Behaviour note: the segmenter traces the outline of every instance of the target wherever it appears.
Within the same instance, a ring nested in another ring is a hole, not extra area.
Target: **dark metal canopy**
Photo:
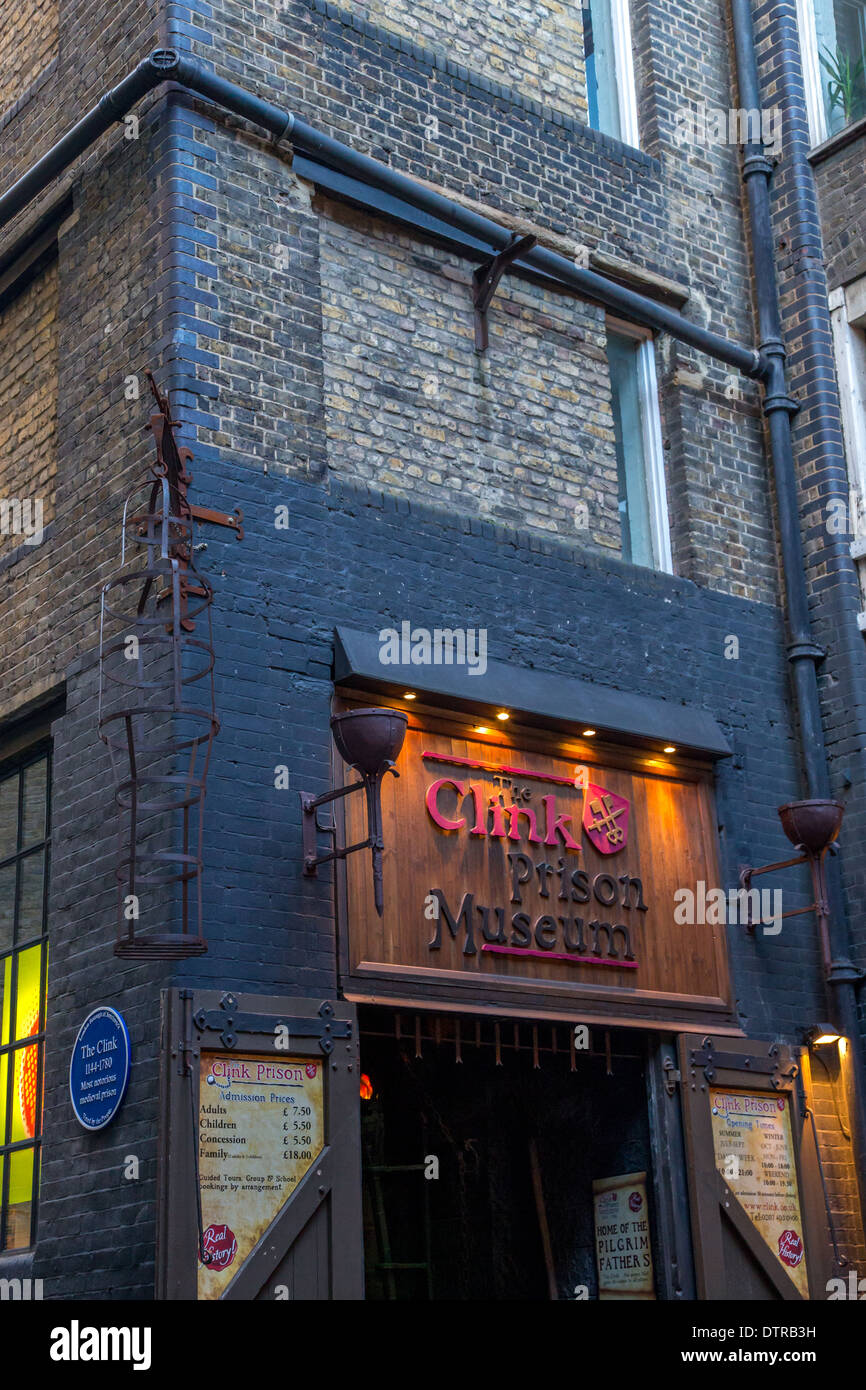
[[[573,733],[591,725],[600,737],[623,740],[658,749],[659,744],[675,743],[678,751],[713,758],[729,756],[732,751],[717,721],[707,711],[576,678],[489,660],[483,674],[469,675],[465,666],[447,665],[382,664],[378,634],[338,627],[335,632],[335,683],[363,692],[393,695],[409,689],[429,703],[490,718],[491,710],[507,709],[524,724]]]

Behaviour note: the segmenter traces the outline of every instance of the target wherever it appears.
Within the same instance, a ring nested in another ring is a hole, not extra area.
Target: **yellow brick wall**
[[[453,61],[500,84],[516,88],[521,93],[581,119],[585,119],[585,84],[582,6],[569,0],[520,0],[503,7],[491,6],[488,0],[395,0],[366,0],[350,8],[372,22],[406,37],[422,47],[445,50]]]
[[[57,265],[53,264],[31,282],[27,289],[0,312],[0,503],[28,499],[32,504],[41,500],[44,526],[53,518],[57,454],[57,336],[58,284]],[[8,514],[0,516],[0,561],[23,542],[23,535],[13,533]]]
[[[20,95],[56,55],[58,46],[58,0],[5,0],[0,7],[0,114],[13,104]]]

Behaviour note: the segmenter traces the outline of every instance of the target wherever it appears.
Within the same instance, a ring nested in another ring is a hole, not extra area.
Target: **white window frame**
[[[813,0],[797,0],[797,21],[810,136],[813,147],[822,144],[829,136],[826,118],[817,39],[817,26]]]
[[[849,484],[849,525],[854,538],[851,544],[851,553],[858,566],[865,609],[857,616],[860,629],[866,631],[866,275],[858,280],[831,292],[829,299]]]
[[[673,567],[666,488],[665,466],[654,342],[651,336],[641,342],[638,354],[639,386],[641,398],[641,413],[648,500],[653,549],[657,570],[673,574]]]
[[[614,135],[599,127],[602,134],[638,149],[640,141],[633,59],[629,0],[584,0],[590,7],[594,3],[604,6],[604,15],[596,11],[595,47],[596,51],[596,81],[599,79],[598,54],[609,45],[605,60],[613,66],[613,79],[616,87],[615,102],[606,88],[599,87],[599,108],[603,106],[612,124],[614,116],[618,124],[618,134]]]
[[[630,12],[630,0],[610,0],[620,124],[620,137],[622,142],[635,148],[640,147],[640,138],[634,69]]]
[[[670,535],[660,403],[656,366],[654,337],[650,331],[607,314],[606,325],[610,331],[637,341],[637,373],[649,524],[655,572],[674,574]]]

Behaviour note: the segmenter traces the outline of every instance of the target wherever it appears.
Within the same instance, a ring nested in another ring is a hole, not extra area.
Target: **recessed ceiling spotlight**
[[[499,711],[496,716],[498,720],[503,722],[508,720],[510,716],[508,711]]]
[[[666,745],[663,751],[667,754],[672,754],[677,751],[676,746],[672,745]]]
[[[415,700],[417,697],[416,692],[406,691],[403,697],[406,700]]]
[[[596,730],[592,728],[587,728],[582,731],[582,737],[592,737],[596,735]]]

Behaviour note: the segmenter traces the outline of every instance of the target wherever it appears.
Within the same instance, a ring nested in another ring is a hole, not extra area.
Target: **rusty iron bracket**
[[[221,997],[219,1008],[211,1010],[199,1009],[192,1018],[198,1032],[217,1032],[224,1047],[230,1050],[236,1046],[239,1033],[274,1037],[277,1029],[283,1027],[288,1031],[289,1038],[318,1038],[320,1050],[327,1055],[333,1050],[335,1039],[349,1038],[352,1034],[352,1024],[349,1019],[335,1019],[333,1005],[326,1001],[320,1005],[317,1015],[313,1017],[294,1017],[237,1012],[237,998],[229,992]]]
[[[197,505],[190,505],[190,513],[194,521],[205,522],[234,529],[238,542],[244,538],[243,519],[243,512],[237,507],[232,514],[220,512]]]
[[[531,235],[520,237],[515,235],[509,245],[494,257],[480,265],[473,273],[473,301],[475,313],[475,351],[480,354],[485,351],[489,345],[487,313],[494,294],[502,276],[515,259],[532,249],[537,243],[537,238]]]
[[[319,824],[317,814],[319,807],[362,790],[369,792],[369,779],[365,779],[316,797],[302,791],[299,793],[302,810],[303,843],[304,865],[303,871],[306,876],[315,876],[318,865],[345,858],[352,853],[375,845],[376,835],[371,835],[367,839],[322,855],[317,855],[317,831],[336,835],[336,822],[323,826]],[[383,775],[389,772],[399,778],[399,774],[392,761],[388,761],[383,768]]]

